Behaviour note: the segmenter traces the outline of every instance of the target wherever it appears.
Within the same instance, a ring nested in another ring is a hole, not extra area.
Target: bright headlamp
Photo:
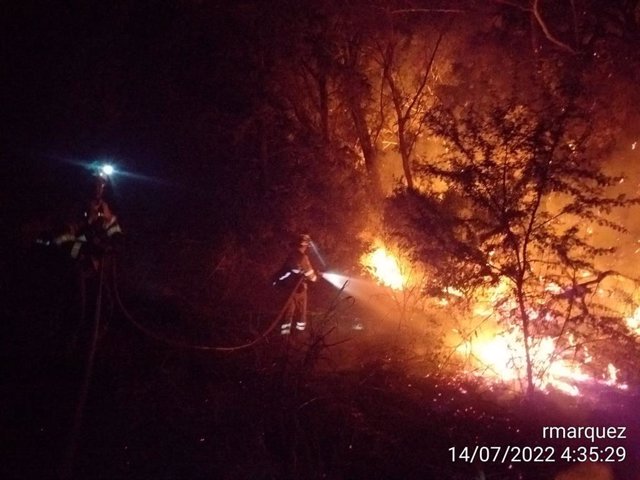
[[[114,172],[115,170],[113,166],[109,164],[103,164],[99,169],[99,173],[101,177],[107,178],[111,176]]]

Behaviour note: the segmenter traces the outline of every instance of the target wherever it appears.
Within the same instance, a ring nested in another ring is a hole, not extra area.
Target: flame
[[[524,381],[526,377],[526,358],[523,340],[521,334],[514,332],[505,332],[492,337],[486,336],[465,342],[459,347],[458,351],[473,359],[475,364],[482,369],[480,373],[490,381],[504,383],[516,383]],[[544,391],[555,389],[572,396],[580,395],[579,384],[596,380],[582,369],[584,364],[558,354],[557,339],[552,337],[543,337],[532,342],[530,350],[530,356],[535,378],[534,383],[536,387]],[[609,385],[617,384],[617,370],[612,364],[608,370],[609,376],[604,382]]]
[[[369,253],[362,256],[360,260],[361,264],[383,285],[387,286],[394,290],[403,290],[407,282],[407,276],[402,273],[397,257],[390,253],[386,247],[377,242],[377,247]]]
[[[468,359],[465,375],[480,375],[489,383],[498,383],[524,386],[527,377],[526,354],[522,332],[517,328],[505,332],[498,319],[510,319],[517,305],[510,282],[505,278],[500,283],[478,294],[471,307],[470,314],[472,319],[493,320],[494,324],[484,323],[482,329],[477,328],[460,343],[458,338],[457,353]],[[585,368],[593,360],[591,352],[584,346],[580,347],[571,335],[559,338],[547,336],[530,339],[529,355],[534,376],[534,387],[546,392],[556,390],[572,396],[580,395],[586,385],[603,385],[626,390],[627,385],[619,381],[619,370],[615,365],[609,364],[606,371],[599,378]],[[375,277],[379,283],[397,291],[402,291],[410,284],[414,266],[401,254],[396,255],[378,239],[369,251],[360,258],[361,265]],[[446,297],[463,297],[464,293],[452,287],[445,287],[441,290],[444,296],[435,302],[442,307],[447,307],[451,304]],[[542,291],[550,295],[560,295],[564,290],[559,284],[540,277]],[[536,308],[528,308],[529,320],[539,322],[550,322],[554,320],[553,314],[538,312]],[[626,319],[628,327],[640,335],[640,306],[632,316]],[[593,274],[587,270],[582,270],[579,275],[585,278]],[[545,300],[541,299],[537,304],[542,306]],[[461,330],[454,330],[459,336]]]
[[[632,316],[625,319],[627,325],[630,330],[639,335],[640,335],[640,307],[638,307],[635,311]]]
[[[554,388],[571,396],[581,395],[581,386],[585,384],[601,384],[624,390],[628,388],[627,384],[618,382],[619,369],[609,362],[603,379],[596,378],[584,370],[584,365],[589,363],[589,354],[585,352],[585,359],[582,363],[568,356],[558,355],[556,345],[557,339],[550,337],[544,337],[535,342],[530,351],[534,373],[534,383],[536,387],[547,392]],[[490,338],[478,339],[471,342],[466,342],[458,348],[459,352],[473,358],[476,364],[482,367],[482,370],[476,370],[476,374],[480,373],[485,379],[495,383],[514,383],[523,382],[526,377],[526,358],[522,338],[513,333],[503,333]]]
[[[534,384],[538,389],[548,392],[553,389],[561,391],[572,396],[580,395],[582,386],[586,384],[600,384],[626,390],[627,385],[618,381],[619,371],[615,365],[609,364],[603,378],[598,378],[584,369],[594,359],[586,346],[579,348],[575,339],[570,334],[562,346],[558,337],[547,336],[531,339],[529,353],[534,376]],[[465,340],[455,350],[469,359],[467,374],[480,374],[490,382],[522,385],[526,378],[526,353],[521,330],[501,331],[496,324],[482,330],[476,331],[472,340]],[[509,289],[507,282],[502,283],[484,293],[485,300],[477,300],[472,312],[474,316],[491,317],[495,316],[505,318],[515,306],[515,300],[508,297]],[[640,333],[640,306],[631,318],[627,318],[627,325]],[[537,311],[529,309],[529,320],[546,321],[554,320],[549,313],[542,315]],[[548,292],[555,293],[562,290],[556,283],[550,282],[543,289]]]

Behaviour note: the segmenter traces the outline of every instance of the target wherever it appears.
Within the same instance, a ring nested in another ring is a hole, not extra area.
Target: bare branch
[[[550,30],[541,14],[539,7],[539,0],[534,0],[532,8],[532,12],[539,25],[547,38],[551,42],[565,50],[571,53],[576,54],[577,52],[570,46],[556,38]]]
[[[446,32],[443,29],[440,33],[433,50],[431,56],[425,69],[425,73],[422,79],[422,81],[411,103],[407,109],[405,116],[405,120],[409,117],[410,113],[418,102],[422,97],[423,91],[427,84],[435,59],[437,53],[440,46],[442,40]]]
[[[541,13],[539,4],[539,0],[533,0],[532,8],[529,8],[509,0],[494,0],[496,3],[516,8],[522,11],[531,13],[547,39],[564,50],[576,55],[577,52],[574,48],[558,39],[551,31]],[[575,26],[575,7],[574,9],[574,28]]]

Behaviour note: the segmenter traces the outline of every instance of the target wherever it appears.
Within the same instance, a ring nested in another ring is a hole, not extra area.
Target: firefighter
[[[64,347],[68,355],[78,351],[79,342],[87,339],[87,323],[91,317],[91,312],[95,312],[98,298],[102,298],[103,285],[108,289],[106,275],[113,271],[104,265],[110,258],[109,253],[118,249],[123,237],[123,233],[113,208],[109,190],[109,176],[102,173],[91,176],[81,202],[75,213],[70,216],[54,230],[36,240],[37,244],[46,248],[38,251],[44,254],[41,258],[46,261],[56,279],[57,296],[53,300],[52,327],[55,331],[55,343]]]
[[[297,237],[297,241],[292,245],[293,249],[274,279],[274,284],[285,287],[288,294],[295,287],[295,291],[292,292],[284,309],[283,316],[283,322],[281,325],[281,335],[291,335],[292,325],[295,319],[295,330],[302,332],[307,328],[307,292],[308,288],[307,283],[316,281],[318,277],[307,255],[307,250],[311,242],[310,236],[306,234],[302,234]]]
[[[104,254],[113,250],[120,242],[123,233],[116,216],[106,198],[106,193],[109,181],[108,176],[101,173],[93,177],[90,199],[86,202],[79,218],[66,224],[54,237],[52,243],[64,252],[67,257],[76,260],[86,267],[97,269]]]

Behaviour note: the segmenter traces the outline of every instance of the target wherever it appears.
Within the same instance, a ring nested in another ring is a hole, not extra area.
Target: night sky
[[[176,200],[193,202],[191,209],[198,210],[197,199],[182,200],[198,189],[210,191],[212,185],[221,186],[215,164],[222,161],[224,153],[207,151],[204,138],[217,132],[219,118],[240,116],[247,107],[242,82],[250,74],[242,64],[242,57],[230,58],[238,32],[224,5],[174,2],[80,2],[62,3],[23,2],[4,4],[2,16],[2,91],[3,197],[3,208],[10,207],[10,213],[2,221],[20,220],[36,214],[39,209],[73,193],[87,173],[80,165],[110,159],[122,169],[139,176],[120,181],[121,194],[132,196],[132,202],[146,202],[152,195],[155,201],[139,207],[149,211],[167,208]],[[163,185],[158,196],[157,185]]]

